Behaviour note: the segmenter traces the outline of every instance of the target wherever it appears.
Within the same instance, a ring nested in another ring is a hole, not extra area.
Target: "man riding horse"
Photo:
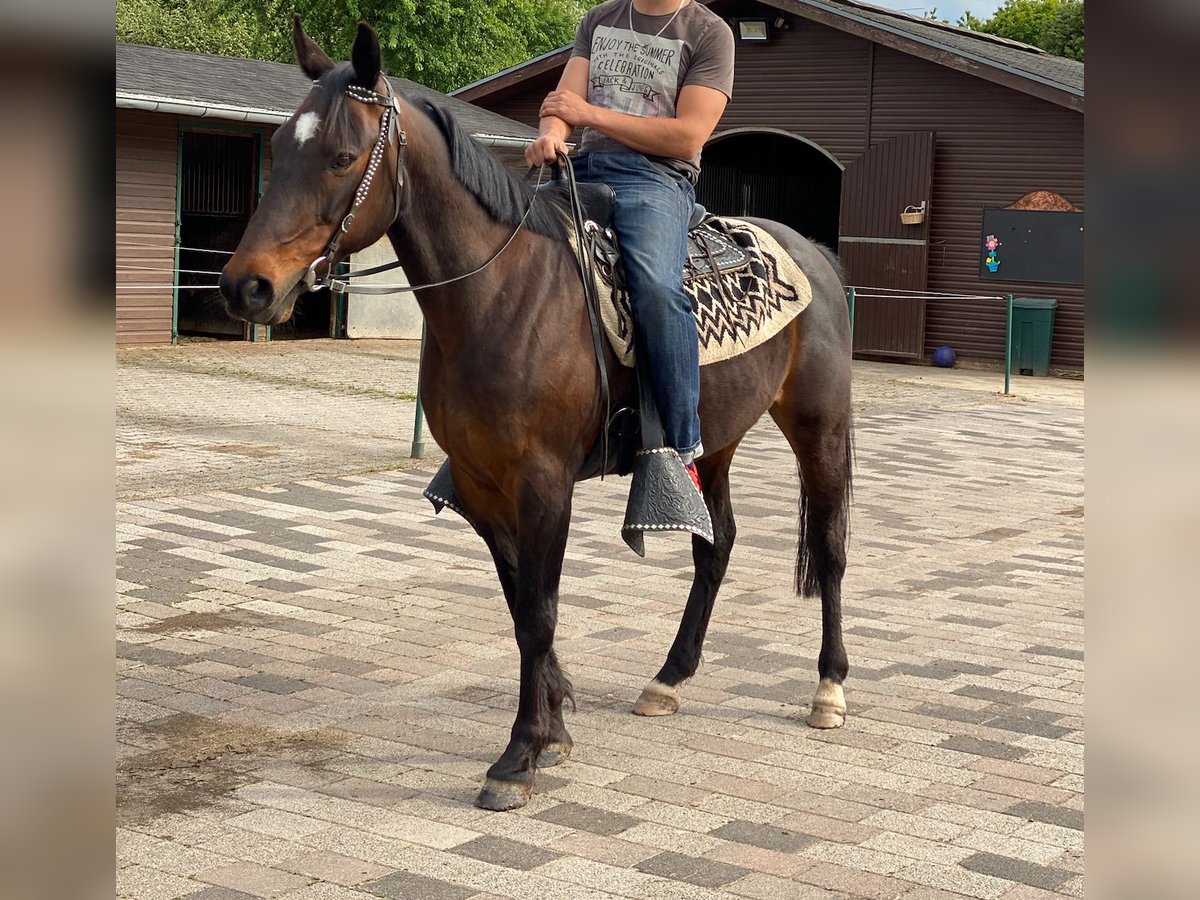
[[[689,220],[694,205],[701,151],[731,98],[734,62],[733,34],[723,20],[695,0],[608,0],[587,12],[578,29],[572,55],[556,88],[541,104],[540,136],[525,152],[530,165],[553,164],[576,126],[584,129],[573,165],[578,182],[605,182],[616,192],[612,224],[620,243],[634,317],[638,352],[644,356],[667,446],[675,449],[698,491],[702,487],[694,460],[702,454],[698,411],[700,380],[696,326],[683,282]]]
[[[299,298],[318,284],[327,286],[340,261],[387,236],[422,308],[428,339],[422,356],[420,393],[456,504],[492,554],[520,655],[517,709],[508,744],[488,772],[476,804],[490,810],[515,809],[529,801],[537,769],[563,763],[573,750],[563,711],[573,692],[555,651],[559,596],[575,487],[610,416],[597,379],[597,357],[573,228],[554,202],[536,203],[537,194],[436,104],[399,95],[383,73],[379,38],[367,24],[360,24],[349,62],[337,64],[305,34],[297,17],[292,28],[297,60],[313,86],[294,114],[272,137],[272,178],[220,280],[230,313],[250,322],[276,325],[289,319]],[[844,283],[830,257],[820,247],[778,222],[747,220],[740,223],[777,248],[759,262],[798,269],[809,299],[753,345],[700,370],[700,406],[707,450],[697,463],[705,491],[695,494],[673,449],[644,450],[641,460],[670,458],[682,494],[710,516],[710,534],[692,533],[694,575],[678,630],[664,663],[631,707],[637,715],[671,715],[680,709],[682,685],[698,671],[707,629],[736,537],[729,474],[734,455],[747,432],[768,412],[794,451],[800,475],[796,592],[822,598],[819,681],[807,721],[814,728],[837,728],[845,722],[848,661],[842,636],[842,596],[852,461],[850,328]],[[635,286],[645,361],[667,357],[656,377],[673,447],[697,454],[695,367],[698,333],[679,291],[682,238],[699,149],[724,109],[731,67],[728,29],[694,1],[655,21],[624,1],[601,4],[584,23],[580,56],[567,68],[563,88],[547,98],[539,163],[560,146],[573,125],[590,126],[578,166],[617,183],[618,223],[641,279]],[[635,376],[607,347],[601,363],[617,397],[632,394]],[[670,229],[672,255],[664,262],[658,247]],[[662,12],[662,3],[637,0],[643,12]]]

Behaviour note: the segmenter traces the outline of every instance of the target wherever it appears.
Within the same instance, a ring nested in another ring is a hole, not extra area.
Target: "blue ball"
[[[951,347],[943,345],[937,348],[933,354],[933,362],[935,366],[949,368],[954,366],[956,359],[955,351]]]

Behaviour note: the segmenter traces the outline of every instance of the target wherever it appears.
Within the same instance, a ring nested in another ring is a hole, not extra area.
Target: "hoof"
[[[476,807],[493,811],[507,811],[523,807],[529,801],[533,786],[515,782],[504,782],[489,778],[485,782],[476,800]]]
[[[636,715],[653,717],[671,715],[677,712],[680,707],[680,694],[676,688],[657,681],[651,681],[643,690],[633,707],[632,712]]]
[[[551,742],[546,745],[537,758],[536,765],[540,768],[554,767],[566,761],[572,752],[573,745],[565,742]]]
[[[829,679],[822,679],[815,694],[807,723],[810,727],[818,729],[831,729],[840,727],[845,724],[846,708],[842,686]]]
[[[807,724],[814,729],[832,729],[842,727],[845,721],[845,711],[821,707],[814,707],[807,718]]]

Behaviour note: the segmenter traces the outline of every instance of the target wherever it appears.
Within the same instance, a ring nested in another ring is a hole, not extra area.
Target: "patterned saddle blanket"
[[[807,277],[776,239],[757,226],[742,220],[709,216],[690,232],[688,260],[684,275],[684,288],[690,299],[697,326],[701,366],[732,358],[757,347],[778,333],[811,303],[812,291]],[[621,364],[628,367],[635,366],[633,321],[629,294],[621,278],[617,249],[610,232],[591,222],[585,227],[590,251],[596,257],[596,284],[605,332]]]

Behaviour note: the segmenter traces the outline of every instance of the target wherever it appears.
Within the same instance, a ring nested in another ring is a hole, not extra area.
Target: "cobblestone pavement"
[[[173,347],[118,352],[117,390],[117,456],[119,497],[174,496],[206,489],[252,486],[286,478],[406,466],[413,434],[419,343],[407,341],[305,341],[250,344],[239,342],[199,342]]]
[[[685,541],[655,538],[641,562],[619,540],[626,480],[580,485],[562,588],[558,651],[575,684],[579,710],[567,714],[576,752],[564,766],[539,773],[534,799],[521,811],[494,815],[472,807],[484,770],[503,748],[516,704],[517,658],[507,613],[482,543],[449,512],[435,518],[419,494],[434,466],[386,471],[385,439],[403,436],[414,353],[381,347],[243,348],[226,346],[122,355],[120,435],[125,439],[118,518],[118,894],[129,897],[457,900],[499,898],[1021,898],[1083,895],[1082,384],[1019,379],[1017,401],[995,397],[996,375],[860,365],[856,499],[846,589],[849,721],[841,731],[816,732],[803,725],[820,639],[819,604],[792,595],[797,481],[786,443],[768,423],[753,430],[735,462],[733,485],[740,537],[712,623],[703,665],[675,717],[650,720],[630,716],[631,701],[660,664],[677,625],[691,570]],[[279,454],[244,457],[212,450],[212,444],[266,445],[275,434]],[[283,438],[318,430],[296,453]]]

